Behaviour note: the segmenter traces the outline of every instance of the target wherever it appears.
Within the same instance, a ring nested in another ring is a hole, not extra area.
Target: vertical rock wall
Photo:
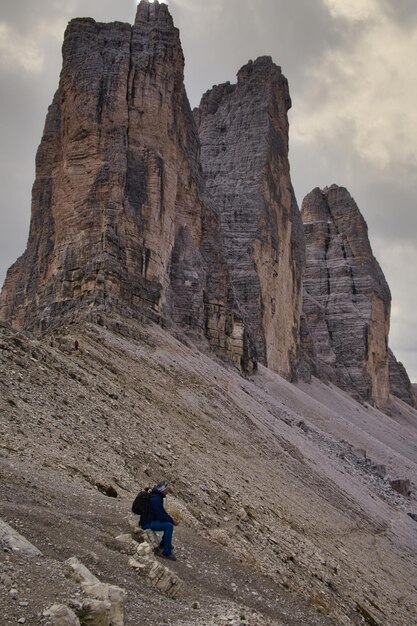
[[[413,407],[417,408],[417,397],[407,373],[402,363],[398,361],[392,351],[389,349],[389,375],[390,389],[391,393]]]
[[[222,248],[219,219],[214,209],[204,199],[204,183],[199,166],[199,140],[183,83],[184,61],[179,36],[166,5],[142,0],[138,7],[134,26],[120,23],[102,24],[88,18],[72,20],[65,33],[62,68],[59,87],[47,117],[44,133],[37,155],[36,181],[33,188],[31,224],[27,250],[9,271],[0,300],[1,316],[16,325],[30,329],[44,328],[72,310],[89,307],[95,311],[112,311],[165,323],[177,323],[201,334],[206,333],[212,345],[239,364],[250,368],[254,362],[247,329],[234,297]]]
[[[305,292],[303,309],[312,342],[318,375],[328,378],[360,399],[373,401],[377,406],[384,406],[389,398],[388,338],[391,295],[387,283],[370,247],[366,224],[355,202],[345,188],[333,185],[323,191],[317,188],[307,195],[302,204],[302,214],[306,244],[306,269],[304,281]]]
[[[301,304],[301,284],[304,259],[304,249],[302,225],[290,178],[288,158],[288,126],[287,111],[291,105],[287,81],[270,57],[261,57],[254,62],[250,62],[239,71],[237,85],[224,84],[215,87],[204,95],[199,108],[195,112],[201,144],[201,161],[207,180],[207,187],[220,213],[223,235],[234,289],[255,341],[259,360],[287,378],[292,378],[297,364],[299,345],[299,324]]]

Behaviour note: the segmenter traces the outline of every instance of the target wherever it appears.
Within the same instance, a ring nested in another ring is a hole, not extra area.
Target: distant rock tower
[[[234,289],[254,339],[260,362],[287,378],[293,378],[299,355],[299,328],[304,260],[303,228],[291,181],[288,157],[288,121],[287,112],[291,105],[287,81],[270,57],[262,57],[240,68],[236,85],[227,83],[214,87],[204,95],[199,108],[194,111],[201,143],[201,160],[209,191],[220,214],[228,264]]]
[[[334,185],[323,190],[316,188],[304,198],[302,209],[306,247],[306,268],[304,280],[304,300],[303,309],[311,342],[307,349],[316,365],[318,375],[331,380],[360,399],[370,401],[379,407],[385,407],[389,397],[389,365],[388,338],[391,295],[382,271],[372,252],[368,237],[367,226],[355,202],[345,188]]]

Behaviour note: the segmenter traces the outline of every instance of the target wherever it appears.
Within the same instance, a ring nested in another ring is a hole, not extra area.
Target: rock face
[[[396,357],[390,349],[389,351],[389,380],[391,393],[413,407],[417,407],[417,398],[412,384],[406,371],[402,363],[397,361]]]
[[[220,213],[225,246],[234,289],[254,337],[259,360],[288,379],[293,376],[298,356],[302,274],[304,261],[303,229],[290,178],[288,158],[288,125],[287,112],[291,105],[287,81],[270,57],[261,57],[254,62],[250,62],[239,71],[237,85],[227,83],[214,87],[203,96],[200,106],[195,112],[201,144],[201,159],[209,190]]]
[[[367,233],[367,226],[355,202],[345,188],[333,185],[323,190],[317,188],[307,195],[302,204],[302,214],[306,244],[306,269],[304,283],[304,313],[310,337],[309,356],[315,362],[317,374],[323,378],[328,378],[360,399],[372,401],[378,406],[384,406],[389,399],[388,339],[390,308],[390,292],[382,272],[372,252]]]
[[[66,30],[63,48],[63,64],[59,87],[47,116],[43,138],[37,153],[31,224],[27,250],[8,272],[1,298],[1,316],[16,326],[31,329],[44,328],[70,311],[89,306],[95,311],[115,311],[164,323],[179,324],[207,336],[212,345],[249,370],[254,363],[247,331],[233,295],[221,244],[219,217],[204,197],[204,184],[198,160],[199,141],[183,82],[184,61],[179,36],[166,5],[142,0],[138,7],[134,27],[121,23],[102,24],[89,19],[73,19]]]

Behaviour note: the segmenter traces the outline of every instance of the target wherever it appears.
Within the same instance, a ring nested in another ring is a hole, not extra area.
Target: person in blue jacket
[[[140,526],[144,529],[150,529],[157,532],[163,530],[163,535],[159,549],[160,555],[171,560],[175,561],[176,557],[173,552],[172,539],[174,526],[178,526],[178,520],[170,516],[164,509],[164,499],[171,489],[168,480],[163,480],[152,489],[150,499],[150,509],[147,514],[141,515]]]

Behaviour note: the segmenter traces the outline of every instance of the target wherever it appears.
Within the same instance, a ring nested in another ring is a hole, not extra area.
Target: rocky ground
[[[3,624],[46,624],[43,612],[56,601],[76,608],[83,592],[69,575],[65,561],[75,555],[102,581],[126,589],[125,624],[194,624],[349,625],[410,626],[416,623],[417,473],[417,412],[394,400],[388,415],[355,401],[336,388],[319,383],[292,385],[264,368],[248,379],[188,340],[178,341],[158,327],[111,321],[107,327],[81,324],[61,329],[38,340],[2,327],[0,338],[1,431],[0,448],[0,517],[40,550],[42,554],[30,557],[4,546],[0,566],[0,608]],[[129,565],[129,556],[115,537],[130,532],[130,504],[139,487],[152,484],[166,476],[176,487],[166,506],[182,520],[174,534],[178,561],[168,566],[182,581],[181,592],[173,599],[158,591]],[[395,479],[402,479],[403,495],[392,488]]]

